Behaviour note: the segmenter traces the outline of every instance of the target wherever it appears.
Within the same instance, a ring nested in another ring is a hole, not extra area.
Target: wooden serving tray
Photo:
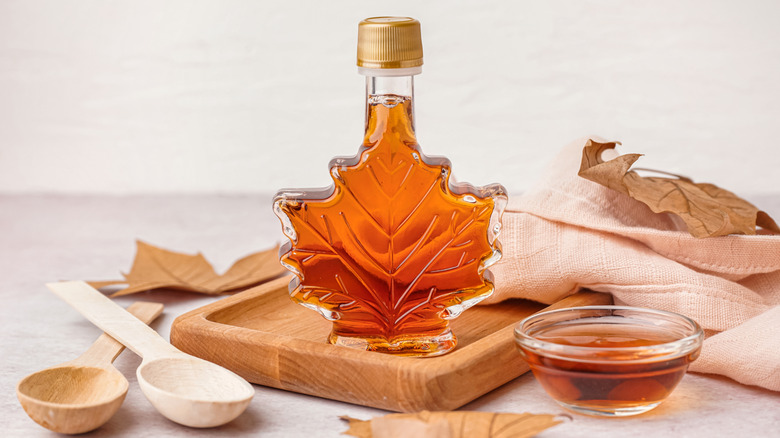
[[[192,311],[177,318],[171,329],[171,342],[181,350],[228,368],[253,383],[392,411],[453,410],[526,372],[529,368],[518,353],[514,341],[513,328],[521,319],[544,308],[541,304],[523,300],[510,300],[494,305],[473,307],[451,322],[451,326],[459,341],[456,349],[442,356],[429,358],[401,357],[332,345],[325,341],[332,325],[315,312],[290,301],[287,287],[290,277],[283,277]],[[593,292],[579,292],[549,307],[554,308],[611,303],[611,296]]]

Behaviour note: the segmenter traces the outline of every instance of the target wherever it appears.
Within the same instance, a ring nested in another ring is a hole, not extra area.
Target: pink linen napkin
[[[742,383],[780,391],[780,236],[761,235],[751,236],[736,235],[702,239],[692,237],[678,218],[670,214],[656,214],[639,201],[578,176],[582,149],[587,141],[587,137],[565,147],[540,182],[526,193],[511,199],[503,217],[503,230],[500,237],[504,254],[502,260],[490,269],[495,277],[496,291],[484,304],[516,297],[551,303],[584,288],[613,294],[616,304],[662,309],[683,314],[696,320],[708,334],[699,359],[692,364],[691,371],[724,375]]]

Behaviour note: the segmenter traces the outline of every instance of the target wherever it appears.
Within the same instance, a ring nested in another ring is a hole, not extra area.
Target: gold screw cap
[[[358,67],[376,69],[394,69],[420,67],[423,63],[423,57],[420,24],[416,19],[405,17],[373,17],[362,20],[359,24],[358,32],[357,61]]]

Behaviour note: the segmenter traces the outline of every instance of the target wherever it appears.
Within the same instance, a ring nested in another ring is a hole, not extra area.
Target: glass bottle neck
[[[404,96],[409,98],[413,98],[413,80],[414,76],[366,76],[367,96],[380,95],[391,95]]]
[[[375,138],[379,133],[375,130],[380,127],[383,131],[394,130],[402,126],[387,126],[391,125],[402,125],[408,136],[414,137],[414,95],[413,76],[366,76],[366,109],[365,132],[366,139]],[[400,105],[401,108],[389,112],[383,109],[392,109]],[[385,108],[379,108],[380,104]],[[402,107],[403,111],[399,111]]]

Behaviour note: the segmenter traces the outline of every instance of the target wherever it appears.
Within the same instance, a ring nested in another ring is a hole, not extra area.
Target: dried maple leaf
[[[552,415],[546,414],[516,414],[465,411],[443,412],[435,412],[424,411],[413,414],[391,414],[366,421],[342,416],[343,420],[348,421],[350,427],[344,434],[362,438],[379,438],[394,437],[417,438],[470,438],[474,437],[497,438],[517,438],[530,437],[561,422]]]
[[[88,282],[92,286],[98,288],[115,284],[128,284],[128,287],[116,292],[110,296],[120,296],[148,290],[162,288],[182,290],[210,294],[216,294],[257,284],[282,275],[284,270],[277,261],[278,247],[268,250],[251,254],[237,261],[223,275],[218,275],[202,254],[191,255],[165,250],[137,240],[137,253],[129,273],[123,275],[126,280]]]
[[[698,238],[720,236],[731,234],[756,234],[756,226],[780,234],[780,229],[772,218],[735,194],[711,184],[696,183],[685,177],[668,178],[660,177],[642,177],[629,168],[641,157],[641,154],[625,154],[605,162],[601,156],[603,151],[614,148],[618,142],[600,143],[590,140],[583,149],[580,176],[625,194],[645,204],[657,213],[667,212],[678,215],[686,224],[691,235]]]

